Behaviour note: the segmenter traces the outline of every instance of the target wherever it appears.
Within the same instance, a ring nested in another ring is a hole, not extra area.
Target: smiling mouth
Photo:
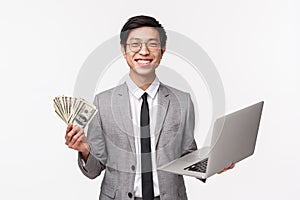
[[[143,66],[144,65],[149,65],[152,61],[152,59],[135,59],[135,60],[138,64]]]

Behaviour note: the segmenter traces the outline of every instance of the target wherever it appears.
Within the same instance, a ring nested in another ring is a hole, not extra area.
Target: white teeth
[[[136,62],[143,64],[147,64],[151,62],[148,60],[139,60]]]

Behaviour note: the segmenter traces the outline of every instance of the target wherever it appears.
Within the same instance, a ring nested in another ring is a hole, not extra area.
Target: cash
[[[73,123],[73,125],[77,125],[82,128],[86,128],[84,127],[90,122],[97,112],[98,111],[94,105],[89,103],[89,102],[82,98],[71,97],[62,95],[61,95],[59,96],[58,96],[53,99],[55,112],[56,112],[59,117],[67,124],[69,123]]]

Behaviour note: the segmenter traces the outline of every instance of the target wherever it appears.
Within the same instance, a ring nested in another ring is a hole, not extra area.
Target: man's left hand
[[[220,174],[235,167],[235,163],[233,163],[228,167],[223,169],[222,171],[218,172],[218,174]]]

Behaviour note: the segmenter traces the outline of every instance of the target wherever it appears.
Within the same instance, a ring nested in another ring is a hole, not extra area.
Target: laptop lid
[[[254,153],[255,146],[261,117],[262,110],[264,102],[260,102],[219,118],[215,122],[212,136],[211,145],[209,159],[207,169],[207,177],[209,177],[216,173],[220,172],[226,167],[230,166],[232,163],[236,163],[248,157]]]
[[[264,102],[260,102],[219,118],[215,121],[214,126],[211,143],[212,146],[199,149],[162,166],[158,167],[158,170],[160,170],[178,174],[196,177],[205,182],[207,178],[221,171],[225,168],[231,165],[231,163],[236,163],[253,154],[255,147],[259,124],[260,122],[263,105]],[[206,172],[204,173],[188,169],[191,166],[197,165],[202,160],[208,158]]]

